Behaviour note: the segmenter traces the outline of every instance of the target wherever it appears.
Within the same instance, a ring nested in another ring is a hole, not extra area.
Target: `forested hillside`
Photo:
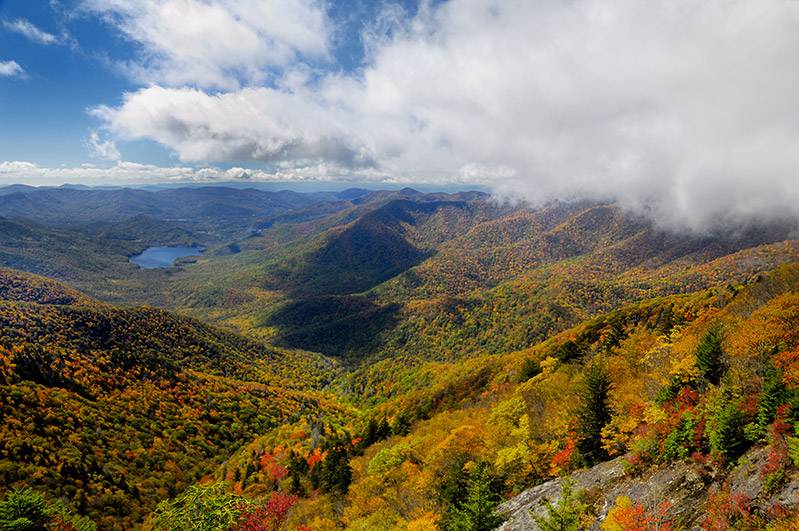
[[[302,496],[289,514],[289,527],[305,525],[312,529],[337,529],[341,522],[350,529],[483,529],[487,520],[498,526],[503,519],[481,520],[503,499],[551,478],[622,455],[623,468],[603,488],[626,495],[617,499],[575,487],[573,496],[540,518],[553,524],[558,514],[571,514],[586,525],[603,516],[605,529],[632,529],[634,524],[717,529],[796,525],[789,515],[798,509],[794,493],[799,486],[799,389],[795,381],[799,305],[799,269],[791,265],[745,284],[644,301],[587,321],[525,351],[445,363],[435,362],[392,374],[392,389],[378,400],[365,421],[330,436],[350,457],[351,475],[338,492],[320,486],[314,456],[321,447],[324,459],[334,454],[329,442],[315,446],[302,422],[278,435],[260,438],[239,453],[216,477],[248,496],[263,496],[265,486]],[[657,479],[647,479],[649,470],[685,464],[705,485],[659,505]],[[743,474],[756,475],[754,492],[732,492],[724,477],[738,478]],[[740,457],[757,448],[754,468]],[[625,492],[624,482],[634,482],[640,477],[643,487]],[[371,369],[384,378],[384,367],[378,364]]]
[[[410,190],[267,195],[206,190],[118,193],[105,197],[125,205],[112,215],[98,211],[68,223],[77,199],[22,189],[11,192],[54,207],[36,221],[14,218],[0,224],[0,259],[13,269],[0,269],[0,415],[0,512],[41,505],[37,522],[109,529],[346,529],[483,530],[501,525],[546,528],[546,519],[559,515],[607,529],[629,529],[630,515],[676,529],[697,525],[717,529],[792,525],[799,460],[799,389],[796,381],[799,320],[799,246],[792,223],[775,223],[707,233],[669,232],[610,203],[556,202],[536,207],[505,204],[479,193],[425,194]],[[207,249],[195,260],[164,269],[138,270],[126,257],[146,246],[194,243]],[[670,505],[658,505],[657,479],[666,475],[676,484]],[[189,200],[178,221],[163,213],[166,206]],[[541,494],[564,500],[548,508]]]
[[[0,457],[0,483],[7,489],[24,485],[45,491],[49,499],[61,499],[78,514],[86,515],[105,528],[127,528],[140,521],[161,500],[175,495],[214,469],[244,442],[289,420],[343,415],[346,409],[322,389],[337,371],[332,363],[314,354],[267,348],[247,340],[156,309],[144,308],[121,310],[105,306],[55,282],[4,270],[0,275],[0,335],[2,422]]]

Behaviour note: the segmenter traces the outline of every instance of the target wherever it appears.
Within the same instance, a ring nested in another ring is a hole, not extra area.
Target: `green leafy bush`
[[[695,432],[697,425],[697,420],[692,413],[688,412],[683,414],[680,424],[665,438],[663,450],[660,456],[660,461],[665,462],[677,459],[683,459],[689,456],[693,447],[693,441]]]

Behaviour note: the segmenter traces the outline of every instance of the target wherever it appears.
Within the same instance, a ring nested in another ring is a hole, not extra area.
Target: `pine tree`
[[[301,480],[302,476],[308,472],[308,468],[307,461],[300,455],[293,451],[290,452],[289,459],[289,464],[290,482],[289,489],[290,493],[301,496],[306,493]]]
[[[731,462],[738,457],[746,450],[748,445],[743,428],[746,420],[744,413],[739,410],[734,403],[729,401],[717,410],[709,422],[708,436],[712,453],[727,462]]]
[[[782,380],[782,373],[770,363],[766,370],[764,380],[759,399],[756,422],[764,434],[767,426],[773,422],[776,416],[778,407],[786,402],[790,398]]]
[[[361,444],[362,448],[370,446],[379,440],[378,433],[378,422],[374,417],[370,417],[367,424],[363,437]]]
[[[410,431],[411,425],[411,421],[408,414],[403,412],[397,416],[391,429],[394,435],[407,435]]]
[[[322,463],[320,475],[322,490],[326,492],[333,492],[346,493],[352,480],[352,471],[349,461],[349,455],[346,448],[343,444],[337,444],[329,449],[327,455]]]
[[[602,447],[601,430],[611,421],[612,411],[608,401],[608,397],[611,386],[611,381],[606,368],[603,363],[596,361],[586,368],[584,387],[582,393],[582,404],[579,412],[578,425],[578,433],[580,437],[578,448],[585,459],[590,463],[594,463],[608,457],[606,450]]]
[[[541,373],[542,369],[540,363],[535,359],[531,358],[527,358],[523,363],[520,369],[519,373],[518,382],[525,382]]]
[[[580,527],[580,520],[582,516],[588,508],[587,504],[582,501],[582,493],[574,490],[572,481],[567,479],[562,482],[560,501],[555,505],[549,502],[546,503],[547,512],[546,516],[541,516],[533,515],[535,522],[542,531],[577,531]]]
[[[471,475],[466,499],[451,515],[448,522],[448,530],[453,531],[489,531],[495,529],[503,522],[503,518],[495,513],[500,497],[492,487],[492,481],[488,463],[480,462],[475,467]]]
[[[700,341],[695,352],[696,358],[696,365],[702,377],[711,384],[718,385],[726,369],[724,358],[724,354],[721,343],[721,334],[719,328],[714,327],[705,334]]]
[[[382,440],[386,439],[390,437],[392,432],[391,427],[386,418],[384,416],[380,421],[377,427],[376,435],[378,440]]]
[[[47,517],[47,507],[43,496],[29,488],[19,490],[16,489],[9,492],[4,500],[0,504],[0,528],[7,529],[44,529],[44,524]]]

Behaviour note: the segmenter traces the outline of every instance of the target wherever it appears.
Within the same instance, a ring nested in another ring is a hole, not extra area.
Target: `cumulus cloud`
[[[170,86],[188,85],[228,89],[237,87],[241,83],[259,83],[269,80],[267,69],[292,65],[300,57],[325,58],[329,51],[329,24],[321,0],[139,0],[84,0],[81,6],[84,11],[99,15],[138,46],[139,54],[119,66],[135,80],[145,83],[159,83]]]
[[[171,89],[160,87],[151,87],[125,96],[123,105],[117,108],[101,106],[91,111],[119,137],[127,139],[151,138],[177,151],[183,161],[198,162],[209,160],[254,160],[272,162],[322,160],[354,167],[373,164],[359,139],[350,138],[353,112],[319,101],[317,93],[301,87],[293,91],[268,88],[247,88],[240,91],[211,95],[197,89]]]
[[[165,85],[186,81],[199,88],[152,86],[126,94],[121,105],[92,111],[113,134],[123,139],[152,138],[173,151],[185,162],[264,160],[298,173],[327,167],[396,180],[482,182],[504,194],[536,201],[567,197],[612,198],[669,226],[695,228],[725,223],[799,216],[799,69],[799,2],[748,0],[660,0],[651,2],[588,0],[452,0],[437,7],[425,6],[415,18],[392,22],[390,37],[370,40],[366,64],[354,74],[334,73],[320,79],[297,77],[297,69],[273,86],[249,86],[211,93],[201,87],[225,85],[216,78],[257,64],[254,44],[238,59],[199,60],[211,76],[178,66],[200,52],[185,52],[175,41],[161,44],[160,37],[139,37],[157,57],[143,68],[159,73],[168,65],[181,73]],[[152,1],[132,3],[153,9],[173,3]],[[218,57],[231,55],[220,36],[222,52]],[[146,34],[144,19],[132,18]]]
[[[8,30],[22,35],[32,41],[40,44],[49,45],[59,43],[59,38],[52,34],[41,30],[28,20],[22,19],[18,19],[11,21],[6,20],[2,22],[3,27]]]
[[[26,77],[26,72],[16,61],[10,60],[8,61],[0,61],[0,77]]]
[[[98,131],[92,131],[87,139],[86,144],[89,150],[90,154],[94,157],[106,160],[111,160],[115,161],[120,160],[121,156],[115,142],[111,139],[102,137]]]

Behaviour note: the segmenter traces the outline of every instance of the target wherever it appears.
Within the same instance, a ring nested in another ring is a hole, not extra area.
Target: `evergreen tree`
[[[503,522],[503,518],[494,512],[499,503],[500,497],[492,486],[492,479],[488,464],[484,462],[479,462],[471,474],[466,499],[451,515],[448,522],[448,530],[453,531],[490,531],[496,528]]]
[[[371,417],[368,422],[363,438],[362,446],[365,448],[373,444],[378,441],[378,424],[375,418]]]
[[[757,432],[760,436],[765,435],[768,425],[772,423],[775,419],[778,407],[788,401],[789,395],[783,383],[781,372],[770,363],[766,370],[764,381],[759,398],[756,420]]]
[[[571,340],[568,340],[556,348],[553,353],[555,358],[564,363],[570,362],[581,358],[586,354],[586,350],[583,345]]]
[[[578,434],[580,438],[578,448],[585,459],[592,464],[608,457],[601,440],[601,430],[611,421],[612,411],[608,402],[608,397],[611,386],[611,381],[604,363],[595,361],[586,368],[584,387],[582,393],[582,404],[579,412],[578,425]]]
[[[411,425],[411,421],[408,414],[402,411],[395,419],[394,423],[392,427],[392,433],[395,435],[407,435],[410,431]]]
[[[518,382],[525,382],[541,373],[542,369],[540,363],[536,360],[532,358],[527,358],[523,363],[521,369],[520,367]]]
[[[386,439],[390,437],[392,432],[391,427],[386,418],[385,417],[380,420],[378,425],[376,434],[377,436],[377,440],[382,440]]]
[[[711,450],[714,455],[723,458],[725,462],[731,462],[745,452],[748,445],[743,427],[746,417],[732,402],[727,402],[715,412],[709,423],[708,434]]]
[[[307,461],[300,455],[293,451],[289,455],[289,464],[290,482],[289,491],[293,494],[304,497],[305,493],[301,480],[302,476],[308,472],[308,468]]]
[[[533,518],[541,531],[576,531],[580,529],[580,520],[582,516],[588,508],[587,504],[582,501],[582,492],[575,492],[572,481],[567,479],[563,481],[561,489],[561,497],[556,506],[547,501],[546,506],[547,512],[546,516],[541,516],[533,515]]]
[[[0,525],[3,529],[24,530],[44,529],[45,521],[47,517],[47,507],[43,496],[29,488],[18,490],[12,490],[0,504]]]
[[[721,335],[719,327],[714,327],[703,336],[698,345],[695,353],[696,357],[696,365],[702,377],[711,384],[718,385],[726,369],[724,358],[724,354],[721,343]]]
[[[608,352],[619,345],[625,338],[627,334],[626,333],[623,322],[620,317],[616,316],[611,319],[610,328],[606,334],[604,345],[604,350]]]
[[[466,454],[453,454],[446,457],[447,461],[441,473],[438,478],[437,491],[440,500],[443,506],[447,507],[447,512],[450,513],[452,509],[456,508],[463,498],[464,493],[468,491],[469,483],[468,475],[464,471],[464,466],[471,458]]]
[[[329,449],[327,455],[321,465],[320,479],[322,490],[326,492],[333,492],[346,493],[352,480],[352,471],[349,461],[349,454],[343,444],[336,444]]]

